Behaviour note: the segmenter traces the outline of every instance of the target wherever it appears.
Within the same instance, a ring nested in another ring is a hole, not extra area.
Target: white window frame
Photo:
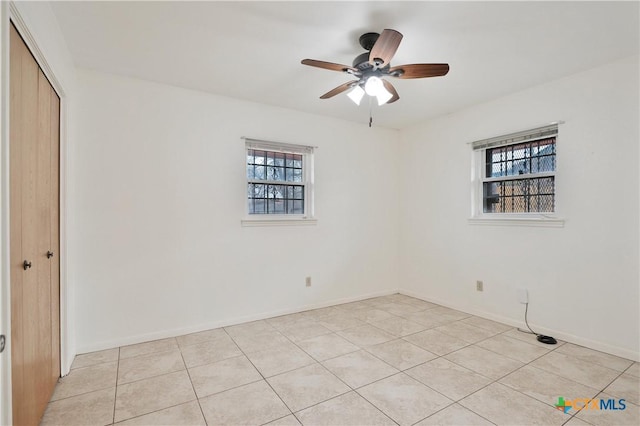
[[[271,141],[249,138],[243,138],[245,142],[243,169],[245,178],[244,193],[245,216],[241,221],[242,226],[272,226],[305,225],[315,225],[317,221],[314,216],[314,147],[310,146]],[[249,150],[259,150],[288,153],[302,155],[302,167],[303,171],[302,182],[295,182],[296,186],[302,184],[304,187],[304,214],[249,214],[246,195],[247,189],[247,185],[251,183],[262,183],[269,184],[286,185],[288,182],[253,179],[249,179],[246,172],[247,156]]]
[[[470,144],[472,149],[471,188],[471,216],[468,222],[473,225],[487,225],[564,227],[564,220],[558,216],[557,202],[554,205],[554,212],[493,213],[485,213],[483,203],[483,187],[485,182],[512,180],[515,176],[510,176],[495,178],[485,178],[485,162],[486,150],[488,149],[555,137],[556,141],[556,157],[557,159],[558,123],[554,123],[550,125],[510,134],[477,141]],[[532,178],[553,176],[555,181],[557,170],[557,160],[556,169],[552,172],[531,173],[525,176]],[[556,201],[558,196],[557,185],[554,185],[554,194]]]

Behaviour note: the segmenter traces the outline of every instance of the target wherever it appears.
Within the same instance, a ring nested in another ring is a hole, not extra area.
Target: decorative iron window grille
[[[271,142],[247,141],[246,159],[247,194],[247,211],[249,215],[292,215],[309,216],[310,200],[309,201],[310,167],[312,148]]]
[[[485,179],[498,179],[483,182],[483,212],[488,213],[517,213],[540,212],[553,212],[555,201],[555,176],[533,177],[537,175],[555,172],[555,162],[556,158],[555,137],[541,140],[485,150]]]
[[[557,136],[557,125],[543,128],[502,137],[474,143],[474,149],[481,152],[482,164],[481,169],[482,213],[553,213],[555,209],[556,134]]]

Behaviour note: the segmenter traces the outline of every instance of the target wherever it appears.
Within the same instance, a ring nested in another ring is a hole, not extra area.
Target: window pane
[[[485,177],[498,177],[515,176],[534,173],[555,171],[555,137],[542,140],[511,145],[489,149],[486,150],[486,170]]]
[[[259,164],[261,165],[265,164],[265,157],[266,153],[263,151],[254,150],[254,158],[255,164]]]
[[[280,181],[284,181],[285,179],[285,169],[282,167],[268,167],[268,178],[269,180]]]
[[[266,198],[275,198],[276,191],[275,190],[273,185],[268,185],[267,188],[266,194]]]
[[[273,203],[275,204],[274,211],[275,214],[285,214],[285,211],[286,201],[280,200],[282,199],[278,199]]]
[[[300,185],[286,185],[248,184],[248,210],[250,214],[303,214],[304,200],[304,186]]]
[[[554,195],[541,195],[536,197],[537,211],[542,212],[553,212],[554,210]]]
[[[546,177],[544,178],[536,178],[508,180],[497,182],[488,182],[483,184],[483,204],[485,213],[515,213],[538,212],[554,212],[554,196],[555,192],[554,183],[554,177]]]
[[[288,182],[303,182],[303,173],[302,164],[303,156],[299,154],[284,153],[272,151],[252,150],[248,150],[247,159],[247,178],[251,180],[266,180]]]
[[[266,173],[265,166],[255,166],[254,177],[256,179],[262,180],[266,179]]]
[[[267,151],[266,154],[266,164],[269,166],[273,166],[275,161],[274,159],[275,153],[270,151]]]
[[[259,199],[255,199],[254,202],[254,212],[252,213],[258,214],[262,214],[266,213],[265,208],[265,200]]]

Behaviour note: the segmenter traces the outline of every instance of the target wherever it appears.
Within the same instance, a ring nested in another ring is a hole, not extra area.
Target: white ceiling
[[[404,38],[392,64],[443,62],[451,64],[451,71],[444,77],[415,80],[391,79],[401,98],[394,104],[373,107],[374,125],[399,128],[625,57],[639,54],[639,2],[633,2],[336,2],[320,1],[286,2],[86,2],[53,2],[52,7],[77,66],[149,80],[362,123],[368,123],[369,103],[365,101],[357,108],[344,93],[328,100],[319,100],[320,95],[351,79],[349,75],[300,65],[301,59],[310,58],[350,65],[355,56],[365,51],[357,43],[362,33],[392,28],[403,33]]]

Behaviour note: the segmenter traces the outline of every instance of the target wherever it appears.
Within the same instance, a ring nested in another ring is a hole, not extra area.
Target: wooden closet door
[[[36,361],[35,366],[37,406],[44,410],[51,396],[51,346],[52,342],[51,323],[52,310],[51,273],[50,262],[46,255],[51,245],[51,141],[51,93],[50,85],[43,72],[39,68],[38,79],[38,130],[36,144],[36,235],[35,241],[36,247],[33,267],[37,282],[36,287],[36,306],[33,312],[33,320],[37,322]]]
[[[11,335],[10,346],[12,357],[11,361],[12,369],[13,420],[14,424],[30,424],[28,417],[18,414],[30,412],[27,399],[16,397],[26,393],[25,378],[25,360],[23,352],[24,341],[22,320],[23,314],[22,310],[24,295],[23,276],[24,278],[22,251],[22,144],[23,135],[22,112],[24,103],[22,89],[22,52],[24,44],[12,25],[10,32],[10,276],[11,298]]]
[[[53,164],[52,155],[58,155],[59,100],[45,76],[16,30],[12,26],[10,46],[11,77],[10,88],[11,107],[10,112],[10,158],[11,270],[11,296],[12,302],[11,331],[13,424],[34,425],[39,423],[54,389],[59,373],[59,270],[48,254],[52,249],[52,238],[57,238],[58,228],[58,212],[53,213],[58,207],[58,178],[52,176],[59,168]]]

